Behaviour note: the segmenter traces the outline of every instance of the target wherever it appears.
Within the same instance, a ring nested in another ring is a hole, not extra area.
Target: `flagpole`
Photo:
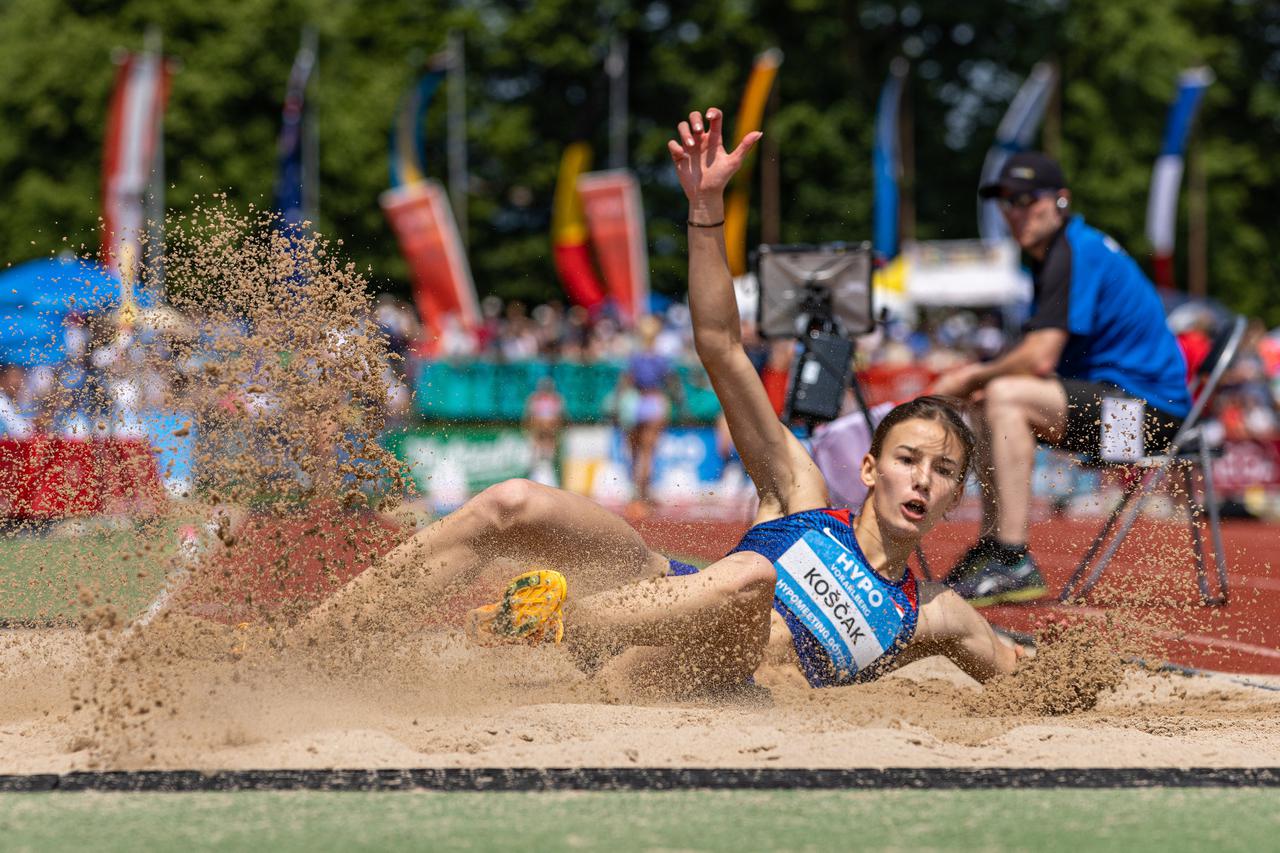
[[[465,92],[466,83],[464,35],[455,30],[448,34],[448,64],[449,83],[447,95],[447,149],[449,194],[459,234],[464,250],[468,244],[468,176],[466,138],[466,115]]]
[[[762,139],[761,158],[761,242],[767,244],[776,244],[781,242],[780,216],[780,175],[779,148],[775,135],[767,135]],[[776,115],[779,98],[777,87],[771,90],[767,108],[767,115]]]
[[[1188,231],[1187,276],[1187,292],[1192,298],[1207,298],[1208,265],[1207,260],[1207,192],[1203,147],[1193,134],[1188,147],[1187,227]]]
[[[609,167],[615,169],[621,169],[627,166],[628,100],[629,76],[628,43],[624,35],[615,30],[612,35],[604,69],[609,79]]]
[[[165,159],[163,125],[163,110],[156,110],[153,133],[155,141],[149,179],[144,197],[146,241],[144,257],[139,259],[137,268],[140,272],[145,269],[149,280],[147,284],[154,288],[157,297],[163,293],[164,279],[164,209]],[[155,58],[158,74],[162,75],[164,61],[161,30],[153,24],[148,29],[144,38],[144,52]],[[135,281],[121,285],[130,287],[132,297],[136,294],[136,286],[142,279],[143,275],[134,275]]]

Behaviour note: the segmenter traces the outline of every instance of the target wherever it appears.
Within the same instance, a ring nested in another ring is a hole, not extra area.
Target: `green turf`
[[[52,535],[12,534],[0,538],[0,620],[39,620],[74,619],[81,613],[81,587],[93,593],[95,603],[110,603],[129,615],[137,614],[163,588],[165,571],[177,548],[177,522],[171,522],[142,535],[131,526],[114,530],[101,529],[74,536],[64,532]]]
[[[69,793],[0,795],[0,848],[8,850],[408,850],[753,850],[1032,850],[1267,850],[1280,834],[1280,791],[1261,789],[1128,789],[1112,790],[914,791],[858,792],[450,793],[407,792],[373,793],[255,792],[195,794],[123,794]]]

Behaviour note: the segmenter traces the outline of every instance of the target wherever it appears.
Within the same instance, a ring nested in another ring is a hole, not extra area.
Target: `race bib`
[[[778,575],[775,594],[826,651],[841,680],[850,677],[878,660],[899,637],[906,614],[892,597],[889,584],[862,565],[855,555],[824,528],[823,532],[808,531],[774,562]]]
[[[1116,397],[1104,397],[1101,402],[1100,426],[1101,430],[1100,455],[1105,462],[1120,463],[1136,461],[1144,455],[1144,426],[1145,402],[1139,399]]]

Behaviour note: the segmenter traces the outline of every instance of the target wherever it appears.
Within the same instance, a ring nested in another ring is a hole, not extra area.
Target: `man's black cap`
[[[1065,188],[1066,182],[1060,167],[1056,161],[1039,152],[1027,151],[1013,154],[1005,162],[996,181],[979,187],[979,197],[989,199],[1005,195],[1046,190],[1059,190]]]

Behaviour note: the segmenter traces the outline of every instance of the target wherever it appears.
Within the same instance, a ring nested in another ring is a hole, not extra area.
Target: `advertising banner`
[[[1222,496],[1241,498],[1248,490],[1256,488],[1273,491],[1280,488],[1280,441],[1270,440],[1225,441],[1222,450],[1222,455],[1213,461],[1214,486]]]
[[[591,238],[607,289],[618,308],[620,319],[628,327],[640,316],[648,312],[649,283],[646,238],[643,210],[639,188],[635,176],[627,170],[610,170],[585,174],[579,177],[577,184]]]
[[[906,246],[905,286],[907,301],[918,306],[954,306],[981,305],[996,306],[1030,302],[1032,287],[1030,278],[1021,267],[1018,246],[1010,240],[993,241],[973,240],[941,240],[911,243]]]
[[[442,186],[434,180],[425,180],[384,191],[380,197],[380,202],[397,237],[402,252],[409,265],[413,281],[414,299],[423,324],[436,340],[443,335],[451,319],[465,328],[473,328],[479,325],[479,308],[471,273],[452,212]]]
[[[529,476],[533,457],[531,443],[520,428],[482,428],[478,427],[408,431],[388,436],[388,448],[409,467],[409,472],[419,493],[441,508],[452,509],[480,490],[507,479]]]
[[[658,442],[653,465],[652,492],[659,501],[668,504],[721,500],[727,463],[718,448],[715,430],[711,427],[674,427],[665,430]],[[625,434],[613,426],[588,426],[567,429],[562,444],[563,487],[607,504],[615,504],[631,499],[630,457]],[[735,472],[740,472],[740,466],[734,463]]]

